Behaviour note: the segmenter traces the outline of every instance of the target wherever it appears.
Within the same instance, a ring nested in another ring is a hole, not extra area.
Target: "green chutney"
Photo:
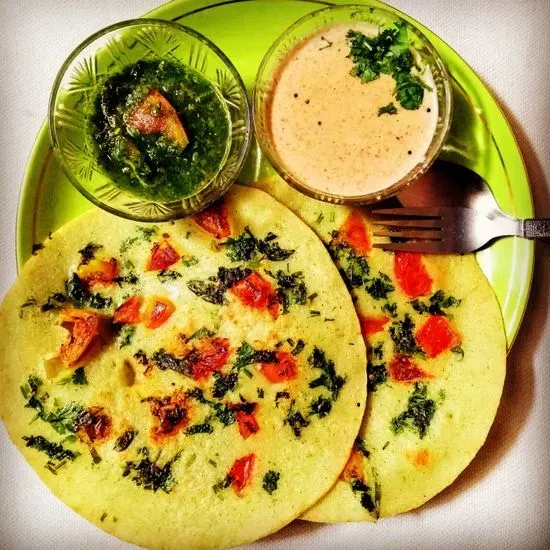
[[[231,123],[227,107],[221,95],[207,79],[191,67],[172,61],[153,61],[143,60],[106,79],[95,101],[95,110],[91,118],[93,136],[98,149],[99,161],[118,187],[140,197],[153,201],[168,202],[180,200],[193,195],[203,188],[218,174],[230,148]],[[190,142],[183,148],[168,136],[158,132],[141,133],[128,124],[128,116],[152,92],[161,94],[173,108]]]

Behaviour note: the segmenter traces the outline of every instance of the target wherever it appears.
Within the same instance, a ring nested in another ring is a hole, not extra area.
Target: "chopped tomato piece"
[[[126,120],[129,127],[142,135],[161,134],[165,136],[182,149],[188,145],[189,141],[184,127],[175,109],[158,90],[154,89],[147,93],[143,100],[127,115]]]
[[[238,410],[235,415],[237,421],[240,434],[245,439],[259,431],[259,426],[257,421],[255,415],[256,404],[253,404],[253,408],[252,411]]]
[[[112,283],[119,273],[117,260],[112,257],[109,261],[94,259],[90,260],[87,264],[83,264],[78,267],[78,277],[90,285],[97,284],[107,284]]]
[[[268,304],[267,308],[270,314],[273,319],[277,319],[279,317],[281,310],[281,303],[276,293],[272,292],[268,298]]]
[[[431,315],[428,319],[416,333],[416,338],[422,348],[430,358],[435,357],[443,352],[453,348],[461,343],[461,338],[458,332],[452,326],[446,317],[439,315]]]
[[[295,357],[290,353],[282,351],[276,351],[275,355],[277,359],[277,363],[261,363],[261,372],[270,382],[277,383],[297,378],[298,371]]]
[[[190,373],[194,380],[208,378],[213,372],[218,371],[226,364],[229,354],[229,340],[224,338],[213,338],[211,339],[205,339],[200,342],[198,348],[193,350],[188,356]]]
[[[152,297],[144,315],[144,323],[147,328],[155,329],[161,326],[168,320],[175,310],[175,306],[169,299],[162,297]]]
[[[83,442],[90,444],[108,437],[112,423],[110,417],[104,413],[104,409],[100,407],[92,407],[85,410],[79,417],[76,423],[76,433]]]
[[[364,222],[361,216],[356,211],[352,211],[340,229],[339,228],[338,240],[347,244],[358,254],[363,256],[369,254],[372,249],[371,241]]]
[[[181,257],[179,253],[169,244],[167,240],[163,240],[158,243],[155,243],[151,251],[151,255],[147,264],[146,271],[164,270],[176,263]]]
[[[430,462],[431,458],[429,450],[425,449],[423,449],[416,451],[407,451],[404,456],[414,465],[419,468],[428,466]]]
[[[152,438],[157,441],[167,437],[173,436],[186,426],[188,422],[187,401],[185,394],[175,391],[173,395],[158,399],[154,398],[150,398],[150,408],[152,415],[156,417],[158,421],[158,425],[153,427],[151,431]]]
[[[409,357],[402,355],[395,355],[390,362],[389,370],[390,376],[393,380],[403,382],[410,382],[425,378],[432,378],[432,375],[424,371],[413,362]]]
[[[428,272],[423,262],[421,253],[403,252],[396,252],[394,258],[394,272],[397,280],[403,292],[412,298],[429,294],[431,291],[433,281]]]
[[[60,311],[59,317],[62,322],[68,325],[71,332],[70,336],[61,346],[59,354],[60,359],[64,365],[69,366],[74,365],[85,353],[94,339],[100,332],[100,315],[86,310],[70,309],[65,309]]]
[[[140,322],[140,309],[142,298],[138,296],[131,296],[114,311],[113,322],[117,324],[136,324]]]
[[[267,309],[271,307],[270,314],[277,299],[272,289],[270,282],[266,280],[257,272],[253,272],[247,277],[240,280],[231,287],[231,292],[237,296],[243,304],[259,309]]]
[[[364,464],[363,457],[360,453],[353,449],[351,453],[347,463],[344,469],[340,475],[340,479],[344,481],[351,481],[355,479],[359,479],[364,481]]]
[[[390,318],[384,315],[378,316],[359,316],[360,323],[362,335],[366,340],[370,336],[379,332],[383,331],[385,326],[390,320]]]
[[[227,237],[231,234],[231,231],[226,207],[223,201],[218,201],[205,210],[193,216],[193,220],[203,229],[214,236],[219,239]]]
[[[255,454],[249,454],[235,461],[228,474],[231,479],[231,485],[237,496],[242,497],[245,487],[250,484],[250,483],[255,461]]]

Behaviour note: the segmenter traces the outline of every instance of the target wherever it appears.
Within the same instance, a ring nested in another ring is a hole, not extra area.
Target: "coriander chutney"
[[[231,122],[224,99],[209,80],[192,68],[175,61],[155,61],[143,60],[106,79],[95,101],[95,109],[91,119],[92,133],[98,152],[99,161],[117,186],[136,195],[150,200],[162,202],[176,201],[193,195],[202,189],[218,174],[229,152]]]

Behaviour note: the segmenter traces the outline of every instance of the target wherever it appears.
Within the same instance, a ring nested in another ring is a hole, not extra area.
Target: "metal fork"
[[[489,214],[476,209],[465,207],[428,207],[426,208],[396,208],[375,210],[371,213],[376,216],[374,224],[378,226],[386,226],[386,230],[375,230],[374,236],[395,238],[400,240],[373,244],[374,247],[388,250],[433,253],[463,253],[476,251],[495,239],[506,236],[516,236],[528,238],[550,238],[550,219],[518,219],[510,216],[501,211],[494,211]]]

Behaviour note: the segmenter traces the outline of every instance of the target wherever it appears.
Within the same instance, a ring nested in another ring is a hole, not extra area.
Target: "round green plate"
[[[460,163],[477,172],[489,183],[501,208],[516,217],[533,217],[533,205],[527,174],[517,143],[506,119],[491,94],[465,61],[444,42],[423,26],[419,25],[436,47],[446,64],[452,77],[455,103],[455,111],[450,137],[441,157]],[[327,5],[347,3],[341,0],[325,1],[243,0],[229,1],[204,0],[175,0],[150,12],[147,16],[178,21],[203,33],[221,48],[236,66],[250,91],[257,69],[265,52],[280,33],[300,17]],[[33,244],[43,241],[48,234],[93,205],[74,189],[54,159],[45,123],[39,133],[26,170],[20,201],[17,225],[17,258],[19,269],[30,256]],[[501,306],[509,347],[517,334],[527,302],[533,272],[534,242],[517,238],[506,238],[478,254],[478,260],[495,291]],[[254,176],[254,170],[249,167],[240,177],[243,181]]]

